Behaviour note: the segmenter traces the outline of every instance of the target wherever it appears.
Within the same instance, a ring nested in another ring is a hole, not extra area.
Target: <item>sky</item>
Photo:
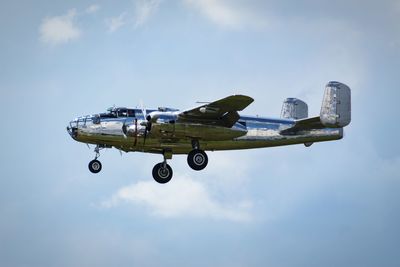
[[[166,266],[399,266],[400,229],[400,158],[399,131],[400,9],[400,1],[296,1],[218,0],[34,1],[15,0],[0,2],[0,111],[3,116],[0,134],[0,266]],[[208,152],[209,164],[204,171],[194,172],[187,165],[185,156],[176,156],[169,162],[174,170],[173,181],[161,186],[151,178],[151,168],[163,159],[158,155],[135,153],[120,154],[115,148],[101,152],[103,171],[96,175],[89,173],[87,165],[94,157],[93,149],[72,140],[65,129],[69,121],[80,115],[99,113],[114,105],[136,107],[142,101],[147,108],[166,106],[184,109],[196,106],[195,101],[211,101],[236,93],[248,95],[256,100],[241,114],[279,117],[283,100],[288,97],[298,97],[308,103],[310,116],[318,115],[325,84],[332,80],[343,82],[352,89],[352,122],[345,130],[345,137],[341,141],[318,143],[306,149],[303,145],[242,151]]]

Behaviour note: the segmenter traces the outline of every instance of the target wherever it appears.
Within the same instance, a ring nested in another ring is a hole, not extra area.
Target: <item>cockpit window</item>
[[[109,108],[108,110],[107,108],[107,113],[103,113],[99,114],[101,118],[107,118],[126,117],[135,117],[135,109],[121,108]]]
[[[100,118],[114,118],[116,117],[115,113],[109,112],[111,113],[102,113],[98,114],[100,115]]]

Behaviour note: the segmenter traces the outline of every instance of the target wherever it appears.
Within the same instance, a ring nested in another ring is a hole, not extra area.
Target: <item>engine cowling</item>
[[[146,130],[146,127],[140,124],[140,120],[138,120],[136,124],[136,122],[130,123],[126,125],[123,126],[122,129],[125,135],[131,137],[139,136],[143,135]]]

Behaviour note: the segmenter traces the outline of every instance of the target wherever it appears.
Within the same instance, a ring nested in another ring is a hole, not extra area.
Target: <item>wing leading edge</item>
[[[188,122],[205,124],[210,125],[214,125],[227,127],[231,127],[238,121],[240,117],[238,112],[243,110],[255,100],[249,96],[241,95],[232,95],[214,102],[208,103],[192,109],[181,112],[178,116],[178,122]]]

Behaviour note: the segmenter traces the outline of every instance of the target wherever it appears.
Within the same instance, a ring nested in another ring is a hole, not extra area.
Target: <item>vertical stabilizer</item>
[[[281,118],[290,119],[297,119],[295,120],[306,118],[308,117],[308,107],[306,103],[299,99],[293,98],[287,98],[284,102],[282,108],[281,114]]]
[[[334,128],[347,126],[351,121],[351,91],[349,87],[343,83],[330,81],[326,86],[324,95],[320,114],[320,118],[321,122],[324,126]]]

